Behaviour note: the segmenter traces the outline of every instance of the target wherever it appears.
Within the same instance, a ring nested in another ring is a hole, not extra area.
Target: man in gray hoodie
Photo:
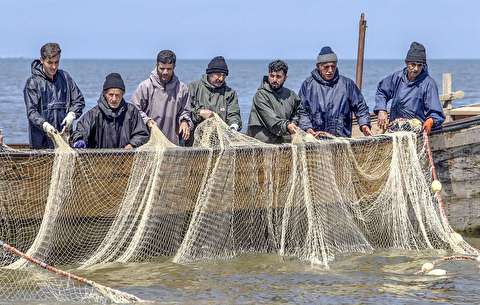
[[[187,141],[190,137],[190,132],[193,127],[190,108],[189,100],[188,88],[184,83],[180,81],[174,73],[176,62],[176,57],[175,53],[169,50],[163,50],[158,53],[156,68],[151,72],[150,77],[139,84],[132,97],[132,102],[138,109],[145,123],[150,128],[156,124],[159,128],[172,143],[179,145],[180,140]]]

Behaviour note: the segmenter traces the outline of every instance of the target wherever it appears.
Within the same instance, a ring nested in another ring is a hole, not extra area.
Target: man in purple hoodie
[[[158,53],[157,58],[157,63],[155,69],[151,72],[150,77],[139,84],[132,97],[132,102],[138,109],[144,121],[150,129],[155,124],[173,144],[179,145],[180,140],[187,141],[190,137],[190,131],[193,126],[191,115],[190,105],[188,102],[188,87],[178,79],[174,72],[176,61],[176,57],[175,53],[169,50],[163,50]]]

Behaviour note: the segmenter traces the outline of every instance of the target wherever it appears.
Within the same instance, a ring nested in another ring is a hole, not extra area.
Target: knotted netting
[[[194,144],[192,148],[175,147],[154,127],[149,143],[135,150],[75,150],[65,147],[50,151],[6,151],[0,153],[0,203],[1,239],[33,257],[50,264],[74,266],[80,270],[99,264],[114,262],[144,262],[164,255],[179,263],[228,259],[244,253],[276,253],[327,267],[337,255],[353,253],[368,253],[377,249],[444,249],[456,253],[479,254],[451,229],[431,189],[430,167],[422,140],[415,133],[405,132],[355,139],[336,138],[320,141],[300,131],[294,134],[292,144],[268,145],[230,129],[217,115],[196,127]],[[11,255],[2,255],[0,264],[13,275],[29,267],[25,260]],[[6,284],[0,277],[0,286]]]

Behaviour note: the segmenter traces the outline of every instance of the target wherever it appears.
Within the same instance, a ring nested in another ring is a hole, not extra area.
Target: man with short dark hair
[[[368,107],[359,89],[354,82],[354,81],[340,74],[337,67],[337,57],[330,47],[327,46],[322,48],[317,58],[316,68],[311,72],[311,76],[306,79],[302,84],[299,94],[302,101],[301,107],[299,111],[300,117],[299,127],[316,137],[324,133],[340,137],[351,137],[352,131],[352,112],[356,116],[360,129],[364,135],[368,136],[372,135],[370,128],[370,117]]]
[[[439,98],[437,86],[433,78],[429,76],[427,64],[425,47],[421,44],[417,42],[412,42],[409,50],[405,59],[406,67],[384,78],[378,85],[375,100],[376,103],[374,111],[378,116],[378,124],[381,129],[386,130],[390,123],[398,119],[418,119],[423,125],[423,130],[430,134],[432,128],[440,126],[445,119],[445,116]],[[387,104],[391,100],[390,115],[389,119],[387,112]]]
[[[81,116],[85,103],[84,98],[81,92],[69,74],[65,70],[58,69],[60,60],[61,50],[57,43],[46,43],[40,50],[41,56],[41,60],[34,60],[31,65],[31,71],[32,75],[27,79],[24,91],[24,100],[26,105],[27,117],[29,121],[29,139],[31,147],[35,149],[46,148],[53,148],[53,143],[47,136],[48,133],[55,133],[62,128],[62,132],[70,130],[75,119]]]
[[[206,74],[202,76],[202,79],[192,82],[189,86],[190,101],[192,109],[192,119],[195,126],[204,120],[212,116],[215,111],[229,126],[233,130],[240,130],[242,126],[240,114],[240,110],[237,93],[226,84],[226,78],[229,72],[225,59],[221,56],[216,56],[210,62],[206,70]]]
[[[98,105],[91,109],[82,116],[78,122],[75,131],[72,136],[74,148],[122,148],[129,149],[141,146],[147,142],[149,137],[148,129],[144,123],[139,112],[135,106],[126,102],[123,98],[125,91],[125,85],[119,73],[110,73],[105,80],[102,93],[98,101]]]
[[[284,84],[287,78],[288,67],[286,63],[280,60],[275,60],[268,65],[268,75],[264,76],[261,84],[254,97],[250,114],[247,134],[263,142],[277,144],[291,141],[291,135],[295,133],[298,123],[298,110],[301,100],[295,92],[285,87]]]
[[[132,97],[132,102],[140,112],[145,123],[150,128],[156,124],[159,128],[172,143],[178,145],[180,140],[187,141],[190,136],[190,131],[193,127],[191,116],[190,105],[188,99],[188,87],[182,82],[177,77],[174,73],[176,62],[176,56],[174,52],[169,50],[163,50],[158,53],[156,68],[151,72],[150,77],[139,84]]]

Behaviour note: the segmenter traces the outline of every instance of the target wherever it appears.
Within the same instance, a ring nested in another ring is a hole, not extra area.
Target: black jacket
[[[124,148],[128,143],[135,147],[139,147],[147,142],[149,138],[148,130],[139,112],[135,106],[122,100],[117,109],[111,109],[102,94],[98,101],[98,105],[91,109],[82,116],[78,122],[75,131],[72,136],[74,143],[79,140],[84,140],[88,148]]]
[[[68,112],[74,112],[77,119],[81,115],[85,104],[84,97],[74,81],[68,73],[59,69],[52,80],[47,77],[43,71],[43,66],[39,59],[32,62],[31,69],[32,75],[27,79],[24,90],[24,97],[29,125],[29,136],[30,144],[34,149],[45,148],[53,148],[53,143],[48,137],[44,131],[42,126],[44,122],[48,122],[58,130],[62,128],[61,123]]]

